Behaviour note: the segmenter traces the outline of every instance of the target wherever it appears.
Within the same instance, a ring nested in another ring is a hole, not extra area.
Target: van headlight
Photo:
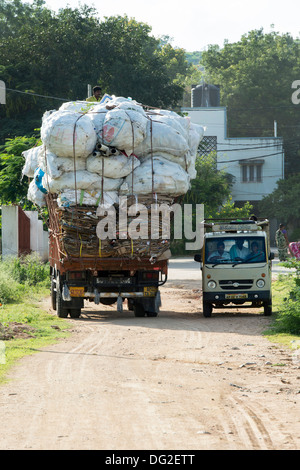
[[[216,287],[216,282],[212,280],[210,280],[207,285],[209,285],[207,286],[211,289],[215,289]]]
[[[258,288],[263,288],[265,285],[265,281],[262,279],[258,279],[260,280],[257,280],[256,284]]]

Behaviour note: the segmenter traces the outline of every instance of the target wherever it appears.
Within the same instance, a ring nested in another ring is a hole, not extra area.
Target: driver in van
[[[223,241],[219,241],[217,244],[217,251],[214,252],[210,254],[209,258],[208,256],[208,261],[212,261],[212,262],[224,260],[231,260],[230,255],[229,253],[225,251],[225,245]]]

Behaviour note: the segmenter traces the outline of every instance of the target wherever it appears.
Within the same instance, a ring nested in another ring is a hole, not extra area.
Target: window
[[[245,235],[245,237],[229,236],[216,237],[206,240],[205,251],[205,262],[209,264],[232,264],[233,262],[242,263],[266,262],[265,239],[262,237]]]
[[[241,167],[241,178],[242,182],[262,182],[262,166],[264,162],[264,160],[255,160],[251,161],[247,160],[240,160],[239,163]]]

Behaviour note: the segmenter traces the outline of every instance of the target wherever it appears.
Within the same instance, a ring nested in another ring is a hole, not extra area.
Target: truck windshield
[[[234,236],[214,237],[216,238],[206,239],[205,248],[205,263],[212,264],[232,264],[233,262],[238,263],[249,263],[266,262],[266,254],[265,239],[262,237],[248,236],[240,237],[232,235]]]

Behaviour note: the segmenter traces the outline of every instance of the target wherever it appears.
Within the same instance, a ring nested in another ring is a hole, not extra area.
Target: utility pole
[[[89,83],[87,86],[87,97],[91,97],[92,95],[92,87]]]
[[[6,87],[4,81],[0,80],[0,104],[4,104],[5,106],[6,102]]]

